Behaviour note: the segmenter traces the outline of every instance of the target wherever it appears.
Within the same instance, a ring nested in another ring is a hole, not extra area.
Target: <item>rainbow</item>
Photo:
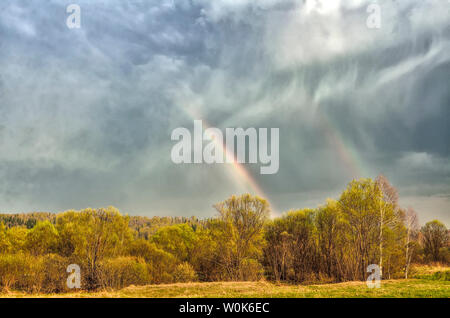
[[[224,164],[228,168],[232,177],[233,182],[241,188],[246,189],[252,194],[260,197],[268,201],[271,211],[271,217],[278,216],[279,214],[276,209],[273,203],[263,189],[258,183],[257,181],[247,169],[244,165],[235,160],[230,164]],[[184,110],[189,117],[194,120],[202,120],[202,123],[205,130],[212,127],[208,122],[204,120],[202,116],[197,112],[187,107]],[[220,147],[223,149],[226,158],[234,157],[234,154],[230,152],[230,149],[228,149],[223,141],[219,141],[214,139],[213,141]]]
[[[326,114],[318,109],[319,126],[324,134],[330,145],[334,150],[337,154],[341,162],[342,163],[351,179],[356,179],[370,175],[364,165],[358,153],[344,138],[338,129],[327,116]]]
[[[329,144],[334,150],[345,169],[350,179],[355,179],[369,175],[366,170],[363,163],[357,151],[350,144],[346,142],[339,130],[318,106],[316,109],[319,121],[319,127],[324,134]],[[274,217],[280,215],[270,198],[252,175],[244,165],[235,161],[231,164],[227,164],[233,180],[237,185],[249,191],[251,193],[267,200],[271,207],[271,216]],[[203,118],[199,113],[187,107],[183,111],[192,119],[197,120],[201,120],[206,129],[212,127]],[[214,142],[219,142],[224,151],[225,157],[234,156],[222,141],[215,140]]]

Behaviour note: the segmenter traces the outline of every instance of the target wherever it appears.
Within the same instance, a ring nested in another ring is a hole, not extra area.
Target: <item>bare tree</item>
[[[419,232],[419,227],[417,214],[413,208],[409,207],[405,214],[405,225],[407,233],[406,234],[405,258],[405,278],[408,279],[408,276],[411,262],[414,252],[414,243],[417,241]]]

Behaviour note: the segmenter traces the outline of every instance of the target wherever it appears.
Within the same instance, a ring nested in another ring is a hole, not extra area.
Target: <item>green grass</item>
[[[428,266],[424,266],[416,267],[413,269],[411,277],[413,278],[431,280],[446,281],[450,281],[450,269],[447,267],[437,265],[435,266]]]
[[[28,294],[21,292],[0,293],[0,297],[43,297],[92,298],[96,297],[117,298],[203,298],[207,297],[212,298],[450,298],[450,267],[437,264],[432,266],[426,265],[414,266],[411,272],[411,279],[403,279],[382,281],[381,288],[377,289],[369,289],[365,282],[348,282],[335,284],[303,285],[277,284],[263,281],[257,282],[221,282],[199,283],[185,283],[139,286],[132,286],[116,291],[86,292],[79,292],[64,294]]]
[[[245,298],[249,297],[264,298],[333,298],[337,297],[352,298],[375,298],[386,297],[403,298],[416,297],[425,298],[436,297],[450,298],[450,282],[426,279],[411,279],[407,280],[395,280],[383,281],[380,289],[369,289],[364,282],[350,282],[335,284],[311,285],[298,285],[276,284],[266,282],[225,282],[169,284],[164,285],[132,286],[116,291],[105,291],[93,293],[81,292],[76,293],[47,295],[43,294],[27,294],[15,292],[0,295],[4,297],[108,297],[134,297],[157,298],[163,297],[174,298],[180,297],[195,298],[211,297],[216,298]]]
[[[439,271],[432,274],[419,275],[415,275],[414,277],[420,279],[434,280],[441,281],[450,281],[450,271]]]

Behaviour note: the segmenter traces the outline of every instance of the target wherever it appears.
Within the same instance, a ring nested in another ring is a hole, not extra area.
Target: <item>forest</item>
[[[329,199],[322,205],[314,209],[291,210],[278,217],[271,217],[270,207],[266,199],[246,194],[231,197],[214,205],[217,217],[206,219],[179,217],[143,217],[123,215],[114,207],[55,213],[0,214],[0,287],[2,291],[20,290],[29,293],[61,293],[70,291],[67,285],[67,266],[77,264],[81,269],[81,289],[91,291],[106,289],[118,289],[131,285],[145,285],[180,282],[257,281],[263,280],[296,284],[319,283],[332,283],[366,280],[368,264],[376,264],[380,266],[383,279],[409,278],[412,264],[450,263],[450,232],[442,222],[434,220],[420,227],[416,213],[413,209],[400,207],[398,192],[383,175],[374,179],[352,180],[337,200]]]

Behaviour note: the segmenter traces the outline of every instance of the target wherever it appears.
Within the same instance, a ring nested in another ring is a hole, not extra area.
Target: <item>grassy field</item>
[[[380,289],[369,289],[364,282],[349,282],[337,284],[311,285],[306,286],[298,285],[275,284],[266,282],[236,282],[190,283],[142,286],[131,286],[118,291],[110,292],[106,291],[94,293],[81,292],[77,293],[48,295],[38,294],[28,294],[13,292],[0,295],[4,297],[113,297],[139,297],[158,298],[162,297],[169,298],[183,297],[190,298],[202,297],[225,298],[245,298],[249,297],[264,298],[333,298],[338,297],[351,298],[356,297],[360,298],[373,297],[417,297],[426,298],[433,297],[450,298],[450,281],[443,281],[423,279],[411,279],[409,280],[396,280],[384,281]]]
[[[450,298],[450,268],[434,267],[422,267],[415,270],[413,279],[404,280],[389,280],[383,281],[380,289],[369,289],[365,282],[349,282],[336,284],[302,285],[277,284],[266,282],[223,282],[201,283],[186,283],[140,286],[132,286],[116,291],[105,291],[92,293],[84,292],[48,295],[44,294],[27,294],[18,292],[0,293],[0,297],[91,297],[122,297],[175,298],[179,297],[194,298],[210,297],[215,298],[245,298],[249,297],[262,298],[333,298],[337,297],[352,298],[366,298],[393,297],[397,298],[414,297],[427,298],[431,297]]]

